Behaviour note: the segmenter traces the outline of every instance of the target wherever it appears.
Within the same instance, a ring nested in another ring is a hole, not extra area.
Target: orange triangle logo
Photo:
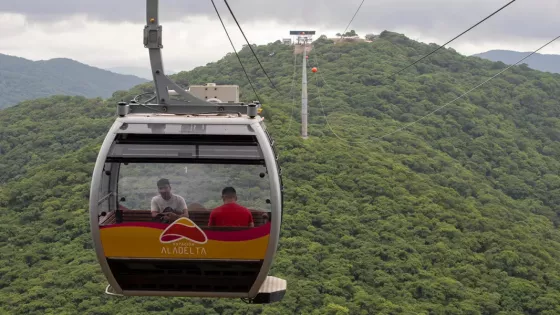
[[[199,227],[191,220],[187,218],[180,218],[167,227],[160,235],[160,243],[172,243],[180,240],[185,239],[194,243],[203,244],[207,243],[208,239],[206,235],[203,230]]]

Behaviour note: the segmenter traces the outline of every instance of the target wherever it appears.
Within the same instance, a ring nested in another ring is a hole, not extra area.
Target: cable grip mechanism
[[[144,30],[144,44],[145,48],[154,49],[158,49],[163,48],[162,41],[162,26],[155,23],[155,19],[151,17],[149,24],[145,25]]]

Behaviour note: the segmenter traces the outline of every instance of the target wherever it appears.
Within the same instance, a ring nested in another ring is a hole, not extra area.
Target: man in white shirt
[[[188,218],[188,211],[186,203],[183,197],[176,195],[171,192],[171,186],[168,179],[162,178],[157,183],[157,185],[160,195],[153,197],[151,201],[151,211],[152,217],[157,217],[161,213],[164,218],[163,222],[172,222],[176,220],[181,217],[185,217]]]

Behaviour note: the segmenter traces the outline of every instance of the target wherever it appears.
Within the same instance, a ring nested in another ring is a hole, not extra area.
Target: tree
[[[370,34],[366,34],[365,37],[366,40],[373,41],[375,39],[376,35],[371,33]]]

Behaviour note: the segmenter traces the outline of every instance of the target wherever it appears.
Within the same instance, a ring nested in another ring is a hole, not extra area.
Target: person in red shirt
[[[236,190],[232,187],[227,187],[222,190],[222,197],[224,204],[214,209],[210,214],[208,226],[235,226],[254,227],[254,223],[252,215],[249,209],[238,204],[237,203],[237,199]]]

